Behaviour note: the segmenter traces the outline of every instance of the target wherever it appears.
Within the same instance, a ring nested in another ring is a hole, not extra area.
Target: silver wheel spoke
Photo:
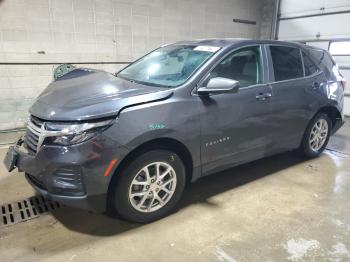
[[[161,180],[167,175],[170,173],[171,169],[172,168],[169,168],[161,174],[159,178]]]
[[[149,202],[147,210],[150,211],[155,199],[155,197],[153,193],[151,201]]]
[[[164,187],[161,187],[161,190],[168,194],[171,194],[173,192],[168,189],[169,188]]]
[[[169,184],[173,181],[173,178],[166,181],[166,182],[162,184],[162,188],[163,188]]]
[[[147,198],[147,194],[145,194],[137,205],[137,206],[142,207],[142,206]]]
[[[139,196],[145,196],[143,195],[147,194],[147,192],[134,192],[130,194],[134,197]]]
[[[135,185],[147,185],[147,182],[145,181],[136,181],[132,183]]]
[[[157,194],[155,198],[157,200],[158,200],[159,203],[162,207],[164,204],[164,202],[158,194]]]
[[[314,142],[316,140],[317,136],[313,136],[313,137],[314,138],[310,139],[310,143]]]
[[[146,167],[142,169],[144,172],[146,177],[146,181],[148,182],[152,179],[150,179],[150,175],[149,172],[148,167]]]
[[[156,165],[156,179],[159,179],[160,175],[160,165],[158,162]]]
[[[319,148],[320,144],[320,140],[321,139],[317,138],[317,143],[316,141],[317,150]]]
[[[323,124],[322,125],[322,121],[320,122],[318,122],[317,127],[318,131],[320,131]]]

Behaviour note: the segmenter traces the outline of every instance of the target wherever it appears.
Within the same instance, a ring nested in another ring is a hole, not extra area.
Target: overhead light
[[[333,41],[335,42],[330,42],[329,51],[332,55],[350,55],[350,41]]]

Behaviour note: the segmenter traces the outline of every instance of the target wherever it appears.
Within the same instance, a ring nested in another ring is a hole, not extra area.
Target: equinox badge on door
[[[230,140],[230,137],[225,137],[212,141],[210,141],[205,144],[206,146],[207,147],[215,145],[220,144],[229,140]]]

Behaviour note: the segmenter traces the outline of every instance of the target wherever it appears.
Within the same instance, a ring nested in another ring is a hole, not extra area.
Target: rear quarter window
[[[320,49],[312,49],[311,48],[310,53],[314,59],[319,68],[322,70],[328,79],[332,78],[332,71],[335,64],[332,58],[328,52]]]
[[[305,72],[305,76],[308,76],[313,74],[319,71],[318,67],[315,64],[305,52],[303,50],[302,54],[303,56],[304,68]]]

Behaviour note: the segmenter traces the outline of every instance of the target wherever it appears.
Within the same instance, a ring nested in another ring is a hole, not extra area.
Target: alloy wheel
[[[309,144],[311,149],[316,152],[320,150],[323,146],[327,138],[328,132],[328,124],[326,120],[322,118],[316,122],[311,130],[311,132],[309,138]]]
[[[137,211],[142,212],[153,212],[161,208],[169,202],[175,191],[177,182],[176,172],[170,165],[165,162],[154,162],[143,167],[141,170],[140,169],[133,179],[129,188],[129,200],[132,205]]]

